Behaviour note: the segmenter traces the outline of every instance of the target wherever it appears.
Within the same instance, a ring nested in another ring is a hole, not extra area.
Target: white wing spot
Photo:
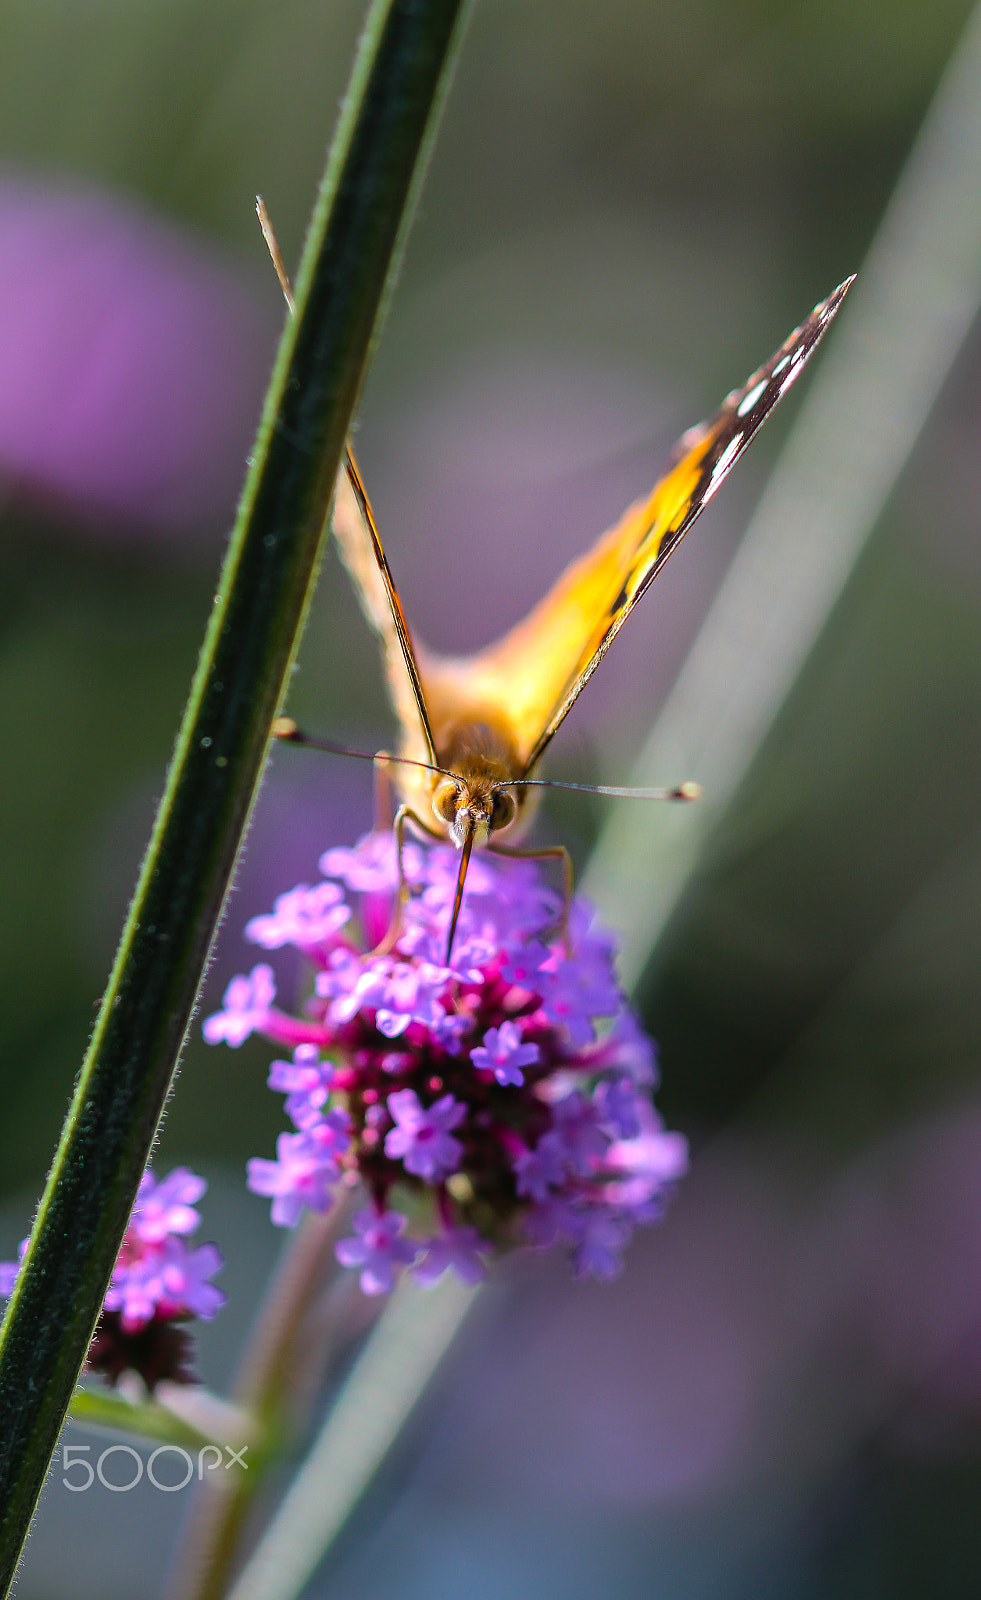
[[[711,478],[704,497],[705,503],[714,494],[739,451],[744,440],[744,433],[740,431],[731,439],[712,469]]]
[[[796,380],[800,375],[802,368],[799,362],[794,362],[781,380],[779,390],[778,399],[782,397],[786,391]]]
[[[767,387],[768,380],[764,378],[759,381],[745,396],[737,409],[737,416],[742,418],[751,410]]]

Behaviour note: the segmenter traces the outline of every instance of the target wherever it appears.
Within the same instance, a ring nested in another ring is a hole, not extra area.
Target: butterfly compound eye
[[[491,831],[501,831],[512,823],[516,814],[516,802],[514,796],[507,790],[502,789],[495,792],[493,799],[490,823]]]
[[[447,778],[438,783],[434,789],[432,797],[433,810],[438,818],[448,826],[453,824],[459,807],[460,793],[459,786]]]

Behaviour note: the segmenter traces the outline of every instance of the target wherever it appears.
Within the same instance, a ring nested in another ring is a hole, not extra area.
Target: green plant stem
[[[217,1442],[209,1436],[154,1402],[130,1403],[114,1395],[81,1389],[73,1396],[69,1410],[69,1417],[81,1426],[123,1432],[127,1434],[176,1444],[194,1450]]]
[[[271,722],[280,707],[307,608],[331,494],[387,292],[435,129],[464,0],[374,0],[310,227],[296,287],[296,316],[285,329],[227,559],[157,820],[113,970],[35,1223],[29,1253],[4,1319],[0,1356],[0,1594],[7,1593],[90,1339],[168,1092],[261,772]]]

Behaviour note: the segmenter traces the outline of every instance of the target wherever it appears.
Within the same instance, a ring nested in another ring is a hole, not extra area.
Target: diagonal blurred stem
[[[701,806],[651,814],[636,806],[612,810],[582,887],[623,935],[621,971],[628,987],[639,979],[693,873],[710,832],[746,774],[835,605],[894,487],[981,304],[981,6],[974,11],[943,77],[854,289],[810,383],[799,417],[738,552],[681,672],[649,735],[630,782],[642,786],[697,777],[708,796]]]
[[[976,990],[978,934],[977,904],[981,875],[981,827],[977,827],[941,855],[928,874],[906,898],[853,968],[831,989],[783,1058],[777,1093],[793,1095],[798,1106],[820,1084],[820,1116],[836,1128],[836,1139],[859,1143],[870,1134],[863,1118],[881,1118],[882,1100],[874,1081],[856,1082],[855,1029],[863,1041],[874,1027],[877,1049],[860,1051],[863,1062],[887,1062],[895,1117],[896,1103],[904,1113],[903,1086],[911,1083],[910,1060],[919,1061],[918,1084],[930,1084],[930,1100],[939,1099],[936,1065],[943,1059],[941,1087],[956,1094],[964,1083],[957,1070],[976,1057],[976,1013],[969,996]],[[955,1035],[968,1042],[957,1047],[943,1031],[943,1014],[956,1019]],[[819,1076],[807,1071],[818,1057],[823,1063]],[[964,1005],[950,1003],[964,989]],[[890,1037],[887,1015],[898,1037]]]
[[[434,133],[464,0],[373,0],[312,220],[297,281],[297,315],[284,332],[239,513],[160,809],[114,967],[33,1230],[29,1254],[8,1308],[0,1346],[0,1593],[7,1593],[84,1356],[165,1102],[261,772],[271,722],[280,706],[308,604],[334,479]]]
[[[229,1593],[229,1600],[293,1600],[304,1588],[361,1497],[425,1389],[478,1293],[448,1273],[434,1288],[421,1288],[407,1277],[397,1286],[312,1448],[248,1564]]]
[[[217,1600],[227,1590],[227,1579],[253,1499],[263,1483],[265,1474],[289,1441],[295,1420],[289,1396],[302,1366],[301,1347],[309,1354],[312,1308],[322,1289],[333,1254],[333,1244],[347,1208],[341,1203],[324,1214],[308,1213],[291,1240],[265,1297],[235,1384],[235,1400],[252,1422],[259,1445],[250,1462],[249,1472],[229,1479],[209,1478],[200,1483],[167,1592],[176,1600]]]

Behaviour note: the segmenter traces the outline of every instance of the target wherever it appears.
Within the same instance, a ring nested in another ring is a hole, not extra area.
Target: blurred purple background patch
[[[976,1100],[888,1135],[839,1173],[824,1171],[816,1147],[735,1134],[702,1147],[662,1233],[637,1239],[628,1274],[602,1287],[571,1286],[538,1261],[512,1268],[517,1295],[502,1295],[478,1331],[427,1462],[430,1486],[500,1513],[505,1503],[556,1505],[710,1508],[748,1491],[794,1515],[871,1439],[896,1452],[942,1456],[975,1439],[981,1396],[981,1107]]]
[[[180,538],[225,526],[231,519],[273,354],[278,323],[275,300],[238,263],[124,199],[84,186],[63,187],[10,175],[0,177],[0,473],[9,489],[51,502],[114,538],[135,529]]]

